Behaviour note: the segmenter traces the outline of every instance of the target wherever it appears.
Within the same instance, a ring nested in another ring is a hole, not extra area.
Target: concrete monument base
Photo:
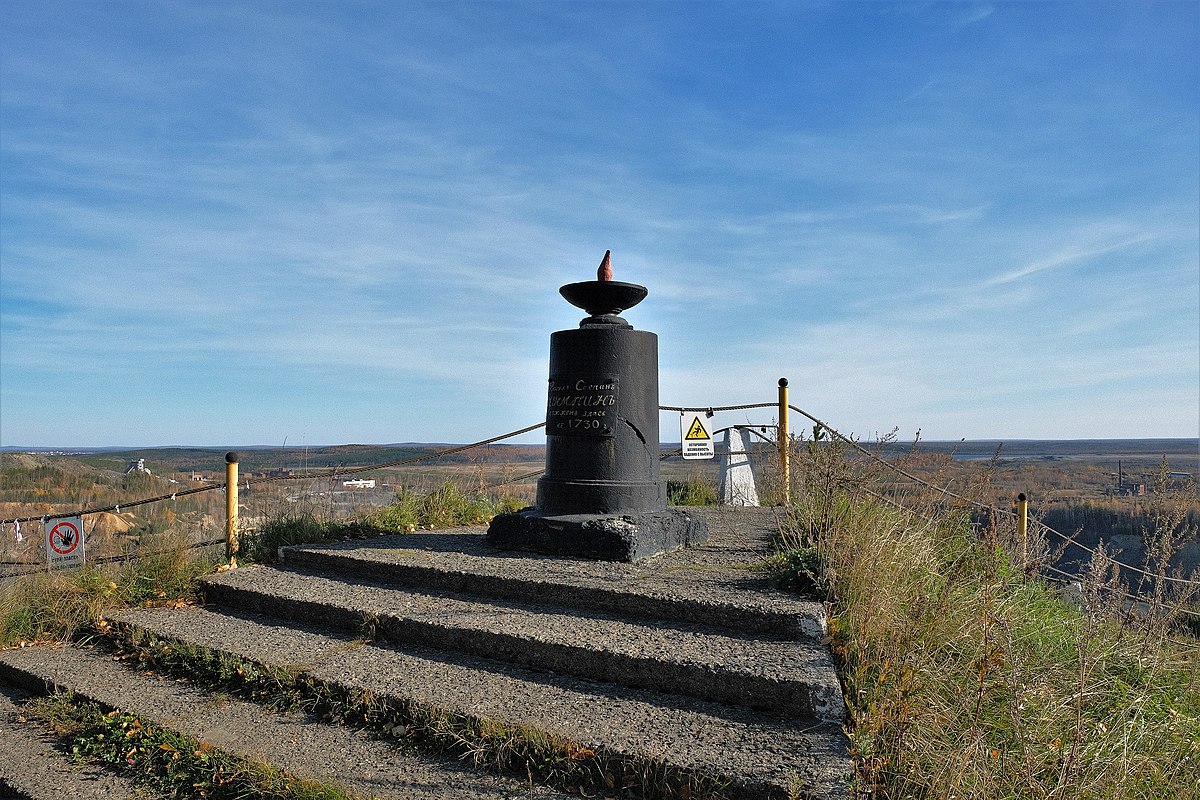
[[[586,514],[546,516],[531,507],[515,513],[498,515],[492,521],[485,538],[489,545],[501,550],[529,551],[546,555],[630,563],[703,542],[708,539],[708,527],[702,519],[685,511],[673,510],[606,515]]]

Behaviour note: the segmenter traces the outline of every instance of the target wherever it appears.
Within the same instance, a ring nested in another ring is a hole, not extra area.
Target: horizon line
[[[0,452],[91,451],[121,451],[183,449],[226,450],[308,449],[338,447],[457,447],[470,442],[425,442],[407,441],[377,443],[367,442],[321,443],[299,445],[247,444],[233,445],[221,444],[86,445],[0,445]],[[1024,443],[1039,442],[1193,442],[1200,444],[1200,436],[1147,436],[1143,437],[1079,437],[1057,438],[1029,437],[992,437],[949,439],[917,439],[916,444]],[[493,442],[490,446],[544,446],[544,442],[538,443],[515,443]],[[908,440],[894,439],[887,443],[904,444],[913,444]],[[660,446],[675,444],[673,440],[660,441]],[[879,443],[875,440],[856,440],[865,443]]]

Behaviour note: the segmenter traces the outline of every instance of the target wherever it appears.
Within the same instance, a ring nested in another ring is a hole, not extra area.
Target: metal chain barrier
[[[89,559],[89,564],[121,563],[137,559],[148,558],[175,552],[170,550],[160,550],[141,553],[107,556]],[[38,568],[7,572],[0,572],[0,580],[34,574],[47,574],[48,566],[42,563]],[[225,538],[190,543],[182,549],[192,550],[225,545]],[[20,566],[27,567],[35,562],[23,561],[0,561],[0,565]]]
[[[468,444],[445,448],[429,453],[374,465],[350,468],[336,467],[300,475],[271,476],[237,481],[237,485],[247,487],[254,485],[293,480],[308,480],[337,477],[417,463],[452,455],[514,437],[544,427],[545,423],[541,422],[504,434]],[[67,512],[59,512],[19,517],[0,521],[0,528],[6,523],[12,523],[20,542],[20,523],[37,522],[45,523],[51,520],[63,519],[108,512],[120,513],[124,509],[129,509],[206,492],[228,489],[227,481],[204,486],[178,490],[170,493],[138,500]],[[34,570],[18,571],[0,573],[0,579],[47,571],[46,565]],[[91,559],[91,563],[126,560],[138,556],[116,556],[99,559]],[[0,566],[31,566],[34,562],[28,561],[3,561]],[[214,542],[201,542],[190,547],[210,546]],[[214,543],[227,543],[227,538]]]
[[[340,477],[431,460],[454,454],[514,437],[545,426],[542,422],[505,434],[469,444],[447,448],[430,453],[375,465],[350,468],[335,468],[314,471],[301,476],[289,475],[254,478],[237,482],[242,487],[284,481]],[[52,513],[2,520],[6,523],[17,523],[53,520],[100,513],[113,512],[168,500],[174,500],[179,497],[227,488],[225,483],[215,483],[210,485],[181,490],[171,493],[129,502],[63,513]]]
[[[858,452],[891,471],[944,496],[949,497],[981,510],[1008,516],[1017,516],[1012,510],[997,508],[936,485],[879,456],[850,437],[841,433],[821,419],[794,405],[788,404],[787,408],[799,414]],[[760,408],[779,408],[776,403],[759,403],[717,407],[683,407],[661,406],[659,410],[685,412],[708,412],[731,411]],[[1121,567],[1135,573],[1154,579],[1190,587],[1200,586],[1200,581],[1165,575],[1155,575],[1135,566],[1118,562]],[[1094,557],[1098,555],[1095,549],[1089,547],[1035,519],[1039,528],[1058,537],[1066,543],[1082,549]],[[1179,611],[1196,617],[1200,614],[1180,607]],[[1126,595],[1135,600],[1132,595]]]
[[[341,477],[427,461],[459,453],[514,437],[544,427],[545,423],[541,422],[514,431],[468,444],[446,448],[434,452],[374,465],[347,468],[337,467],[307,473],[303,476],[287,475],[252,478],[238,484],[246,487],[284,481]],[[921,486],[979,509],[1002,515],[1017,516],[1012,510],[997,508],[936,485],[879,456],[852,438],[843,434],[821,419],[794,405],[788,404],[787,408],[801,415],[835,438],[887,469]],[[25,516],[5,521],[18,525],[23,522],[45,521],[108,512],[114,512],[200,493],[227,488],[225,482],[206,486],[195,487],[144,499],[72,512]],[[783,407],[777,403],[751,403],[723,406],[686,407],[682,406],[659,406],[660,411],[712,413]],[[1152,578],[1191,587],[1200,585],[1200,581],[1153,574],[1136,567],[1118,562],[1125,569]],[[1071,537],[1035,520],[1041,529],[1094,556],[1098,555],[1096,550],[1080,543]],[[538,470],[489,485],[497,487],[519,482],[543,474],[545,470]],[[660,460],[665,460],[681,453],[677,450],[662,455]],[[1179,609],[1186,613],[1195,614],[1185,609]]]
[[[857,489],[894,508],[915,517],[928,524],[934,524],[934,521],[890,498],[861,486],[856,486]],[[1074,575],[1049,564],[1045,564],[1040,567],[1041,573],[1053,573],[1053,576],[1042,574],[1042,578],[1051,580],[1063,585],[1078,583],[1080,576]],[[1144,602],[1144,599],[1121,589],[1109,587],[1109,591],[1133,602]],[[1200,618],[1200,613],[1178,605],[1171,605],[1170,608],[1184,615]],[[1125,568],[1137,572],[1145,572],[1108,556],[1104,556],[1107,560],[1117,564],[1119,568]],[[1095,551],[1069,538],[1070,543],[1090,552],[1094,556],[1098,555]],[[1064,536],[1048,526],[1042,525],[1045,530]],[[1193,580],[1189,585],[1197,585]],[[1170,577],[1168,576],[1150,576],[1154,577]]]
[[[884,459],[810,414],[790,404],[790,409],[802,415],[834,436],[888,469],[945,496],[956,499],[980,509],[1005,515],[1017,516],[1012,510],[998,508],[972,499],[935,485],[919,477]],[[1118,562],[1131,571],[1148,577],[1164,579],[1168,582],[1191,586],[1200,586],[1200,581],[1178,578],[1171,576],[1156,576],[1134,566]],[[1036,524],[1045,531],[1061,538],[1064,542],[1084,550],[1093,556],[1098,555],[1094,549],[1080,543],[1071,537],[1035,520]]]

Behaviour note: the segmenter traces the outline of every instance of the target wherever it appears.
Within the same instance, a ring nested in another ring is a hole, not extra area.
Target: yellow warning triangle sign
[[[684,438],[686,441],[705,440],[710,440],[711,436],[707,429],[703,425],[699,417],[695,417],[691,425]]]

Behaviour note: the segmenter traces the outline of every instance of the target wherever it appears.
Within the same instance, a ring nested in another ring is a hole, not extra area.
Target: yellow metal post
[[[1026,568],[1028,561],[1028,548],[1027,543],[1028,521],[1028,503],[1027,496],[1023,493],[1019,493],[1017,498],[1018,532],[1022,547],[1022,569]]]
[[[779,446],[784,505],[791,506],[790,475],[790,438],[788,422],[789,417],[788,384],[787,378],[780,378],[778,382],[778,401],[779,405],[778,424],[778,442]]]
[[[230,567],[237,567],[238,541],[238,453],[230,451],[226,455],[226,553]]]

